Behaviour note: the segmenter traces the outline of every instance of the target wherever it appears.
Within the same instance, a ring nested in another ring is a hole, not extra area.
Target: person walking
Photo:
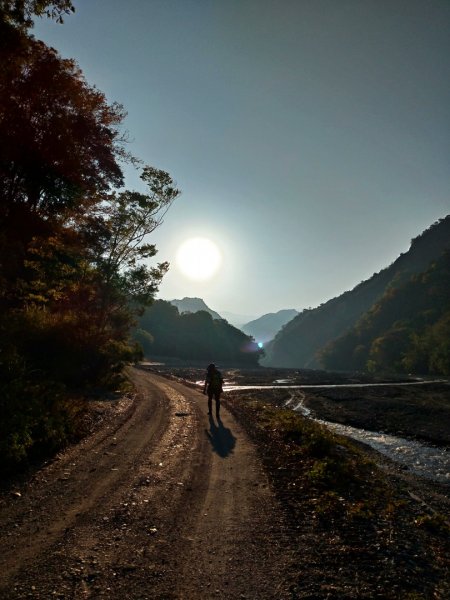
[[[220,397],[223,390],[223,378],[219,370],[217,369],[215,364],[211,363],[207,368],[204,388],[203,393],[208,395],[208,414],[212,415],[212,400],[214,396],[216,406],[216,417],[219,418],[220,414]]]

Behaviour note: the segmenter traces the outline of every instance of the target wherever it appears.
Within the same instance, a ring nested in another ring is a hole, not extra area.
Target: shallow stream
[[[450,453],[446,447],[427,446],[419,442],[410,440],[380,432],[375,432],[327,421],[316,419],[311,412],[303,403],[300,390],[315,388],[356,388],[360,387],[421,385],[428,383],[441,383],[443,380],[429,381],[422,381],[398,383],[356,384],[299,385],[289,385],[289,380],[278,380],[272,385],[224,385],[224,391],[237,391],[273,389],[286,389],[293,390],[291,397],[284,405],[326,426],[337,433],[354,439],[366,444],[417,474],[426,478],[443,483],[450,483]]]

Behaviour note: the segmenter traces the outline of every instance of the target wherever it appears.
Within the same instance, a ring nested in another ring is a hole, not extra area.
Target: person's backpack
[[[214,370],[210,375],[210,381],[209,385],[212,390],[221,390],[222,386],[222,378],[220,372],[216,370]]]

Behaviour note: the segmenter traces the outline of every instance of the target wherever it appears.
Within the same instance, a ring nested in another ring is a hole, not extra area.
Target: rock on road
[[[285,528],[282,513],[271,491],[254,447],[233,417],[222,407],[221,421],[207,416],[206,397],[193,389],[134,367],[129,374],[137,392],[133,399],[124,399],[116,416],[93,434],[69,449],[41,470],[21,489],[20,496],[9,495],[2,498],[0,508],[0,598],[75,598],[147,599],[160,598],[288,598],[285,574],[290,558],[283,542]]]

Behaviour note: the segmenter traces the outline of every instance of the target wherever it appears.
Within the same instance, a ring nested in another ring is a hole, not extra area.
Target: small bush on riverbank
[[[439,513],[431,514],[425,514],[418,517],[415,521],[415,525],[420,528],[421,527],[427,528],[429,530],[434,533],[445,536],[450,536],[450,527],[448,519],[443,515]]]

